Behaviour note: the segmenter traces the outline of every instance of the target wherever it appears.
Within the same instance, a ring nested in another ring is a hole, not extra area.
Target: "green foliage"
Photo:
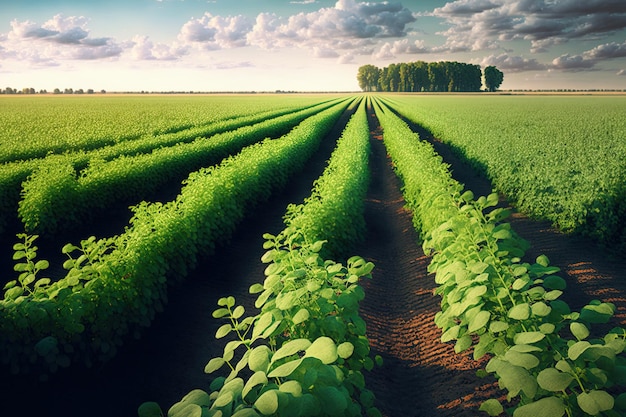
[[[576,232],[596,240],[615,252],[626,250],[626,148],[623,139],[626,128],[626,120],[623,116],[623,100],[618,97],[523,97],[491,96],[487,97],[395,96],[388,103],[397,111],[412,121],[421,124],[449,146],[461,157],[491,180],[495,188],[522,211],[535,218],[546,219],[565,232]]]
[[[435,322],[442,330],[442,342],[455,341],[455,351],[462,352],[472,347],[475,360],[490,354],[486,372],[495,374],[509,401],[518,399],[511,408],[514,416],[545,416],[624,415],[624,410],[616,408],[617,399],[614,393],[626,388],[625,368],[626,330],[615,328],[602,337],[592,336],[591,327],[597,323],[607,323],[615,311],[614,305],[595,300],[578,312],[573,312],[565,302],[559,299],[565,288],[565,280],[554,275],[560,269],[550,266],[547,257],[542,255],[532,263],[521,261],[528,245],[505,223],[506,211],[496,207],[498,199],[497,193],[475,199],[470,191],[463,193],[430,145],[420,142],[402,121],[390,112],[377,109],[385,134],[385,142],[399,174],[403,180],[405,197],[414,214],[414,222],[422,237],[424,250],[433,256],[428,270],[435,273],[436,293],[441,296],[441,311],[436,314]],[[491,399],[481,409],[492,415],[498,415],[504,410]]]
[[[270,117],[250,116],[216,125],[204,126],[179,133],[170,133],[151,141],[152,146],[145,154],[126,153],[111,160],[111,152],[106,153],[102,150],[88,154],[88,165],[77,175],[73,167],[82,164],[81,160],[76,155],[48,157],[23,185],[22,199],[19,204],[18,214],[28,232],[50,233],[89,219],[96,213],[103,211],[117,202],[137,202],[174,180],[180,179],[201,167],[210,166],[252,144],[269,137],[279,137],[307,118],[336,104],[338,99],[283,115],[287,111],[272,112]],[[228,132],[216,133],[228,128],[234,128]],[[281,116],[273,117],[277,113]]]
[[[319,253],[324,242],[307,243],[301,231],[290,226],[277,236],[266,234],[264,247],[268,250],[262,260],[268,264],[264,283],[252,285],[249,292],[259,294],[255,306],[261,310],[257,314],[244,317],[244,307],[236,305],[234,297],[221,298],[212,316],[228,321],[216,332],[216,339],[231,336],[221,356],[210,360],[204,370],[208,373],[227,371],[213,380],[210,393],[195,389],[168,410],[168,416],[205,415],[244,416],[346,416],[381,415],[375,407],[372,392],[365,388],[362,369],[373,369],[374,361],[369,356],[369,343],[365,335],[365,324],[358,314],[358,305],[365,295],[357,281],[370,275],[374,265],[358,257],[350,258],[346,266],[322,258]]]
[[[54,371],[60,366],[68,366],[71,361],[82,361],[88,363],[112,357],[128,335],[148,326],[165,301],[168,282],[183,278],[189,269],[194,267],[198,255],[211,252],[216,245],[227,239],[246,213],[286,184],[289,178],[301,169],[348,105],[345,100],[328,109],[320,112],[302,122],[288,134],[276,140],[269,139],[246,148],[236,155],[226,159],[218,166],[204,169],[190,175],[177,199],[166,204],[145,202],[135,207],[133,219],[122,235],[107,239],[86,239],[80,246],[66,245],[62,251],[70,256],[64,265],[68,271],[65,277],[53,283],[33,289],[33,294],[23,294],[14,299],[0,299],[0,358],[17,373],[35,370],[39,372]]]
[[[315,182],[311,195],[300,205],[290,205],[285,216],[285,225],[299,228],[309,242],[327,240],[321,255],[335,259],[347,256],[347,251],[358,242],[362,240],[365,232],[365,223],[363,215],[364,206],[363,202],[368,188],[370,174],[368,164],[370,148],[369,143],[369,128],[365,109],[366,101],[362,100],[359,107],[348,123],[342,134],[323,174]]]

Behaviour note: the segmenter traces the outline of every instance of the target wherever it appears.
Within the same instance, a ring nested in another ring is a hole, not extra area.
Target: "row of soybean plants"
[[[435,322],[442,330],[442,342],[455,341],[455,352],[462,352],[472,347],[475,360],[490,354],[485,373],[493,373],[507,393],[506,413],[519,417],[543,415],[556,417],[589,415],[626,416],[626,354],[626,330],[617,327],[603,335],[591,326],[598,323],[608,323],[614,312],[614,305],[595,300],[575,313],[560,297],[566,287],[566,281],[554,274],[559,271],[542,254],[532,263],[521,260],[528,246],[511,228],[505,220],[509,214],[506,209],[494,208],[498,201],[497,193],[475,199],[470,191],[463,192],[463,186],[452,179],[449,169],[429,143],[425,142],[388,108],[378,106],[376,111],[384,131],[384,141],[402,181],[405,198],[413,214],[413,222],[423,241],[423,250],[433,256],[428,270],[435,273],[436,293],[441,296],[441,311],[436,314]],[[504,406],[496,399],[489,399],[480,407],[492,416],[505,412]]]
[[[333,101],[275,117],[261,119],[257,116],[246,117],[241,127],[208,137],[200,136],[188,143],[180,142],[172,146],[159,147],[148,153],[121,157],[108,161],[93,157],[87,167],[77,174],[72,163],[66,157],[48,158],[22,185],[21,199],[19,203],[18,214],[27,232],[40,234],[54,232],[65,227],[79,223],[118,202],[137,202],[148,197],[163,186],[174,181],[179,181],[191,172],[216,163],[227,156],[236,153],[244,147],[267,138],[276,138],[286,133],[303,120],[320,111],[336,104],[338,100]]]
[[[201,96],[146,96],[115,95],[111,96],[43,96],[1,97],[0,102],[0,125],[4,126],[0,134],[0,163],[46,157],[50,153],[60,154],[70,151],[86,151],[137,139],[146,136],[153,136],[171,133],[232,118],[253,115],[270,109],[277,110],[315,104],[324,99],[319,96],[269,96],[265,95]]]
[[[365,296],[359,280],[370,275],[374,265],[357,256],[350,257],[345,265],[330,259],[341,259],[364,235],[364,201],[369,181],[369,130],[365,107],[367,101],[363,100],[346,127],[321,177],[316,181],[311,195],[302,204],[289,206],[285,218],[285,229],[277,235],[264,234],[266,254],[261,259],[267,265],[264,282],[251,285],[250,294],[259,294],[255,303],[258,313],[251,315],[232,297],[221,298],[212,316],[227,321],[217,331],[215,338],[228,340],[220,357],[212,358],[204,369],[208,373],[223,373],[212,381],[208,391],[196,388],[169,409],[168,417],[195,416],[254,417],[265,416],[379,416],[380,412],[374,407],[374,394],[366,388],[362,369],[373,369],[374,361],[370,356],[369,342],[365,335],[365,324],[358,311],[359,303]],[[139,417],[162,416],[159,405],[149,401],[139,407]]]
[[[196,264],[198,256],[211,253],[216,245],[228,238],[245,214],[286,184],[289,178],[301,169],[351,101],[346,99],[330,108],[311,116],[279,139],[268,139],[245,148],[239,153],[225,159],[218,165],[204,168],[189,175],[176,199],[165,204],[143,202],[133,208],[134,215],[123,234],[105,239],[88,238],[78,245],[66,244],[61,251],[69,256],[63,266],[67,271],[66,276],[54,283],[40,274],[48,266],[45,260],[37,261],[33,237],[27,236],[16,247],[15,259],[20,261],[14,268],[21,273],[18,279],[6,284],[4,297],[0,302],[0,354],[5,365],[9,365],[14,372],[47,369],[54,371],[60,366],[69,366],[71,361],[83,361],[88,364],[111,357],[126,337],[149,325],[156,311],[161,309],[166,298],[168,282],[181,278]]]
[[[310,107],[307,103],[297,107],[281,108],[239,117],[227,117],[228,113],[224,111],[215,113],[219,114],[224,113],[223,119],[209,123],[205,121],[198,126],[180,131],[155,135],[150,134],[131,140],[119,141],[114,144],[87,151],[83,150],[73,152],[68,149],[63,155],[52,154],[44,158],[10,162],[0,165],[0,233],[5,228],[9,218],[17,212],[21,194],[22,183],[32,176],[27,188],[38,190],[43,180],[37,177],[49,175],[60,181],[57,192],[68,192],[77,187],[78,176],[83,176],[82,171],[94,170],[96,166],[100,168],[103,163],[118,159],[126,163],[135,163],[131,158],[143,154],[149,155],[155,152],[161,153],[168,152],[164,148],[191,142],[206,142],[206,138],[222,133],[238,129]],[[23,209],[26,227],[36,229],[39,222],[36,204],[39,198],[45,204],[64,204],[70,201],[57,200],[46,201],[47,192],[43,189],[40,195],[30,196],[31,202],[21,203],[28,208]],[[158,156],[156,155],[148,158],[155,160]],[[248,99],[242,99],[242,103],[246,103]],[[149,103],[151,99],[145,99]]]
[[[475,97],[394,97],[393,108],[414,122],[422,124],[486,174],[499,192],[503,193],[523,211],[533,217],[547,219],[566,232],[576,231],[588,236],[617,251],[626,251],[626,144],[623,139],[626,134],[626,100],[622,97],[583,96],[573,97],[501,96]]]

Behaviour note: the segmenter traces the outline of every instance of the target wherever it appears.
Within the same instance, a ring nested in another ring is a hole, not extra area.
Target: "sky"
[[[372,64],[382,68],[394,63],[417,61],[457,61],[485,66],[494,65],[505,74],[502,90],[575,89],[626,89],[626,0],[402,0],[396,1],[318,0],[9,0],[0,4],[0,88],[71,89],[124,91],[358,91],[356,76],[359,65]]]

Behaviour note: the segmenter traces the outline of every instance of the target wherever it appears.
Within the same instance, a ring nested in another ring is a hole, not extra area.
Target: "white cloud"
[[[587,70],[593,67],[596,63],[592,60],[587,59],[581,55],[575,55],[565,54],[553,59],[552,64],[553,68],[568,71],[576,71]]]
[[[17,59],[28,62],[36,66],[54,66],[59,65],[59,60],[89,60],[115,58],[119,57],[125,49],[111,38],[91,38],[87,27],[88,19],[81,16],[65,16],[58,14],[51,19],[40,25],[34,22],[13,20],[11,24],[11,31],[0,40],[6,44],[2,47],[5,51],[4,56],[11,56]]]
[[[184,24],[179,34],[178,38],[181,42],[190,44],[199,45],[209,50],[227,48],[244,47],[247,43],[246,38],[248,33],[252,30],[253,22],[248,18],[242,15],[225,17],[219,16],[215,16],[210,13],[206,13],[199,19],[193,19]]]
[[[501,54],[499,55],[491,55],[484,58],[479,62],[480,67],[495,66],[502,71],[511,72],[536,71],[547,69],[545,65],[540,63],[535,59],[530,59],[519,56],[513,56],[506,54]]]
[[[146,36],[135,36],[132,41],[132,45],[129,52],[131,57],[136,60],[156,60],[169,61],[176,60],[188,54],[188,48],[181,46],[171,46],[161,43],[155,43]]]

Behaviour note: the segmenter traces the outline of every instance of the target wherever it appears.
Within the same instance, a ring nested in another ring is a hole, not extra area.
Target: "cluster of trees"
[[[357,78],[360,88],[364,91],[412,92],[480,92],[483,84],[483,73],[478,65],[447,61],[431,62],[417,61],[408,63],[392,64],[381,69],[373,65],[365,65],[358,68]],[[489,91],[496,91],[503,81],[503,73],[493,66],[487,66],[484,72],[484,80],[485,88]]]
[[[24,88],[20,90],[9,87],[4,88],[6,89],[0,89],[0,94],[48,94],[48,91],[44,89],[37,91],[33,88]],[[93,94],[96,92],[92,89],[87,89],[86,91],[82,89],[73,90],[72,88],[67,88],[62,90],[55,88],[52,93],[55,94]],[[105,89],[100,91],[101,95],[102,94],[106,93]]]

